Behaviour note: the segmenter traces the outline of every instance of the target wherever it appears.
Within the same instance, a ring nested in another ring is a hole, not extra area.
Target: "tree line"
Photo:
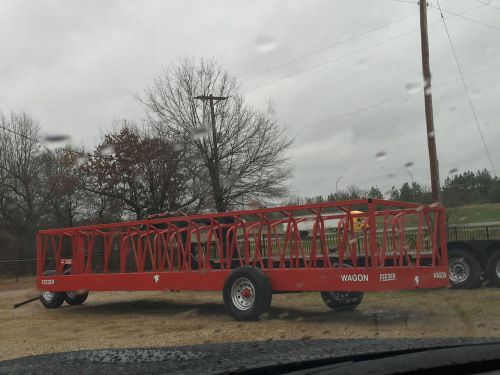
[[[500,203],[500,179],[497,177],[493,177],[487,169],[483,169],[475,172],[467,171],[449,176],[445,179],[441,189],[441,194],[442,204],[446,207],[453,207],[472,204],[495,203]],[[322,202],[372,198],[381,199],[388,199],[406,202],[412,202],[425,204],[429,204],[433,203],[431,190],[429,186],[415,182],[404,182],[400,188],[392,187],[390,191],[383,193],[378,186],[372,186],[369,190],[364,190],[355,185],[350,185],[347,189],[338,191],[324,196],[305,197],[295,196],[284,201],[283,204],[297,204],[318,203]]]
[[[244,101],[236,79],[224,70],[216,61],[185,59],[178,64],[165,68],[152,83],[137,99],[144,109],[145,119],[140,126],[124,119],[114,129],[104,134],[99,144],[92,149],[70,145],[54,147],[68,140],[67,135],[43,136],[39,122],[26,112],[0,113],[0,239],[2,246],[0,257],[4,259],[34,257],[34,233],[40,228],[61,227],[143,218],[148,214],[181,210],[187,213],[209,210],[224,211],[240,207],[249,202],[261,202],[285,195],[292,170],[288,162],[287,152],[292,142],[285,135],[283,129],[274,117],[271,107],[264,111],[252,108]],[[195,99],[197,95],[228,96],[229,98],[216,104],[213,117],[208,102]]]

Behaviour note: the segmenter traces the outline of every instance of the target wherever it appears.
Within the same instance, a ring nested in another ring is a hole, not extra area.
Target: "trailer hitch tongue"
[[[19,303],[13,305],[13,308],[17,308],[21,306],[35,301],[39,299],[40,297],[41,296],[36,296],[36,297],[29,299]]]

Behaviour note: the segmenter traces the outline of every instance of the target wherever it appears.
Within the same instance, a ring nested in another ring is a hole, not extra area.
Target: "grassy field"
[[[36,294],[34,278],[22,278],[17,283],[13,280],[0,280],[0,331],[2,335],[0,342],[0,360],[35,354],[93,348],[158,347],[177,345],[262,340],[301,340],[325,338],[392,338],[448,336],[478,337],[483,336],[500,336],[500,289],[484,287],[476,290],[424,290],[376,293],[366,294],[362,303],[355,311],[347,313],[334,313],[325,306],[318,293],[283,294],[274,296],[271,310],[257,322],[236,322],[226,314],[220,293],[180,292],[135,292],[91,293],[86,303],[81,306],[64,305],[59,309],[47,310],[37,301],[13,310],[12,305]]]
[[[500,204],[488,204],[478,205],[464,206],[452,208],[446,208],[449,215],[449,224],[468,224],[473,223],[496,222],[500,222]]]

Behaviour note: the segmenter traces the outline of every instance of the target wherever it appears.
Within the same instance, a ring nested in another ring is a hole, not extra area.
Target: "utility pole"
[[[440,191],[439,170],[437,156],[433,116],[432,96],[431,87],[431,77],[429,57],[428,32],[427,23],[427,1],[419,1],[420,13],[421,48],[422,54],[422,63],[424,83],[424,93],[425,111],[427,134],[428,150],[429,156],[431,180],[432,198],[433,202],[440,202]]]
[[[414,183],[414,178],[412,173],[407,170],[405,171],[410,175],[411,179],[411,180],[412,188]]]
[[[193,98],[204,101],[209,101],[211,117],[211,124],[212,136],[213,148],[212,153],[213,163],[212,168],[209,168],[209,171],[214,191],[214,195],[216,207],[219,212],[227,210],[224,206],[222,191],[222,186],[220,176],[220,162],[218,152],[218,140],[215,117],[214,102],[217,102],[229,99],[227,96],[214,96],[211,94],[207,95],[200,95]]]
[[[414,201],[415,199],[414,182],[414,178],[412,173],[410,171],[406,170],[406,172],[410,175],[411,179],[412,198]]]
[[[342,176],[338,178],[336,182],[336,194],[338,191],[338,185],[340,181],[345,177]]]

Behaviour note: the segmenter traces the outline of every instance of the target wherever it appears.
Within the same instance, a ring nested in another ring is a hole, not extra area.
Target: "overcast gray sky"
[[[102,131],[110,129],[114,120],[128,119],[140,123],[145,114],[132,95],[146,88],[163,67],[187,56],[216,58],[233,74],[242,80],[242,88],[249,102],[256,107],[265,107],[270,99],[274,103],[276,116],[296,142],[291,151],[291,161],[295,166],[292,193],[310,196],[334,192],[337,179],[342,176],[339,189],[355,183],[364,189],[377,184],[383,192],[410,179],[403,165],[413,163],[408,169],[417,181],[430,184],[423,103],[418,8],[417,3],[389,0],[261,1],[10,1],[0,0],[0,111],[26,110],[39,120],[46,134],[71,134],[73,144],[94,145]],[[482,0],[441,0],[441,5],[496,171],[500,175],[500,123],[498,114],[500,99],[500,1]],[[435,8],[429,7],[429,32],[437,146],[442,180],[453,169],[464,170],[490,167],[439,13]],[[374,157],[379,151],[388,154],[381,161]]]

